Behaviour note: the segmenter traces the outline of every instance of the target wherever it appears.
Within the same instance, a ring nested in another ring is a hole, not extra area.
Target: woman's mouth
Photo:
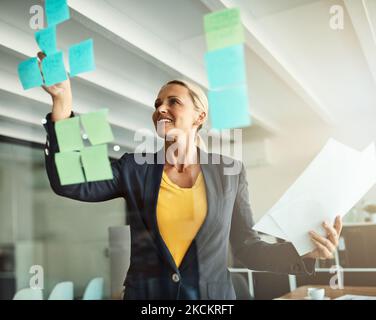
[[[167,118],[162,118],[164,119],[159,119],[157,122],[157,124],[170,123],[174,122],[172,120]]]

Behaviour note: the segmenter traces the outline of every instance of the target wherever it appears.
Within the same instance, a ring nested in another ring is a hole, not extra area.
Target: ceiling
[[[71,11],[72,19],[58,27],[58,45],[65,53],[70,45],[90,37],[94,39],[97,68],[95,72],[84,74],[72,80],[74,96],[74,110],[79,113],[105,108],[111,109],[109,119],[115,135],[114,143],[121,147],[120,152],[110,152],[116,158],[124,151],[134,150],[136,143],[133,138],[135,131],[143,127],[149,135],[154,135],[151,120],[154,99],[161,85],[174,78],[187,78],[207,89],[207,79],[203,62],[203,56],[206,50],[203,27],[203,16],[208,12],[236,6],[241,8],[243,25],[246,31],[247,74],[253,126],[244,131],[244,141],[261,140],[267,137],[300,137],[299,144],[304,144],[304,136],[314,140],[316,133],[323,132],[359,148],[373,140],[376,135],[376,40],[376,0],[348,0],[342,1],[316,0],[68,0]],[[17,76],[17,65],[21,60],[35,55],[38,49],[33,38],[34,31],[29,26],[29,6],[43,2],[23,0],[2,0],[2,9],[0,13],[0,134],[42,143],[46,137],[40,121],[50,109],[50,98],[40,89],[25,91],[21,89]],[[329,28],[329,8],[334,4],[343,6],[345,15],[345,30],[333,30]],[[322,143],[321,135],[317,147]]]

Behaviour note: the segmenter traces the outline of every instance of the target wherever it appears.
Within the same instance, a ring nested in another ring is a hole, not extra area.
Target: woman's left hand
[[[313,251],[303,256],[303,258],[310,258],[317,259],[317,258],[325,260],[326,259],[332,259],[335,251],[338,245],[339,239],[340,234],[342,229],[342,221],[340,216],[337,216],[334,225],[332,226],[327,222],[323,222],[323,226],[327,233],[327,238],[321,236],[317,233],[313,231],[309,232],[311,239],[316,247]]]

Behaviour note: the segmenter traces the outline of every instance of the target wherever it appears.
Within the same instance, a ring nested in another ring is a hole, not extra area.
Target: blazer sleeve
[[[54,123],[51,119],[51,112],[46,116],[46,120],[43,125],[47,133],[47,139],[45,147],[45,164],[48,177],[51,186],[54,192],[59,195],[65,197],[86,202],[100,202],[120,197],[124,197],[121,179],[122,160],[124,156],[120,159],[111,163],[113,175],[113,179],[109,180],[94,182],[88,182],[62,186],[58,174],[54,158],[59,149],[55,132]],[[72,112],[70,117],[74,117],[74,113]]]
[[[307,258],[303,259],[299,256],[292,244],[288,242],[271,244],[261,240],[257,232],[253,228],[254,222],[250,206],[249,199],[248,186],[244,164],[242,164],[242,169],[239,178],[238,188],[233,211],[230,235],[230,240],[233,257],[245,267],[257,271],[267,271],[276,273],[291,274],[306,274],[310,275],[314,274],[315,259],[311,259]]]

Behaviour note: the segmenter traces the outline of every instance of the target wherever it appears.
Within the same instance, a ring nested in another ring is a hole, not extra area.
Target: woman
[[[208,117],[208,104],[206,96],[200,88],[183,81],[171,81],[161,88],[155,103],[155,109],[152,119],[159,135],[165,139],[165,148],[160,152],[152,155],[154,163],[138,163],[136,154],[126,154],[112,164],[113,180],[61,186],[54,161],[54,155],[58,150],[54,127],[54,122],[74,116],[72,112],[72,96],[69,79],[61,84],[43,88],[52,96],[53,106],[52,113],[47,115],[45,127],[47,131],[46,160],[47,173],[53,190],[59,195],[73,199],[90,202],[97,202],[122,197],[126,198],[131,234],[131,263],[124,283],[125,289],[124,299],[236,299],[227,265],[230,242],[232,255],[247,268],[287,274],[313,273],[315,258],[327,259],[331,257],[337,245],[342,222],[337,216],[334,227],[324,224],[327,234],[326,239],[315,233],[310,234],[317,248],[301,258],[290,243],[269,244],[260,240],[259,235],[252,229],[253,223],[244,165],[237,161],[233,162],[241,168],[240,172],[229,176],[223,173],[229,159],[221,156],[219,164],[213,164],[213,156],[196,147],[199,143],[197,133]],[[166,159],[165,163],[157,163],[162,151]],[[202,157],[206,158],[206,164],[202,163]],[[43,60],[43,54],[38,54],[39,58]],[[196,139],[192,142],[192,132]]]

